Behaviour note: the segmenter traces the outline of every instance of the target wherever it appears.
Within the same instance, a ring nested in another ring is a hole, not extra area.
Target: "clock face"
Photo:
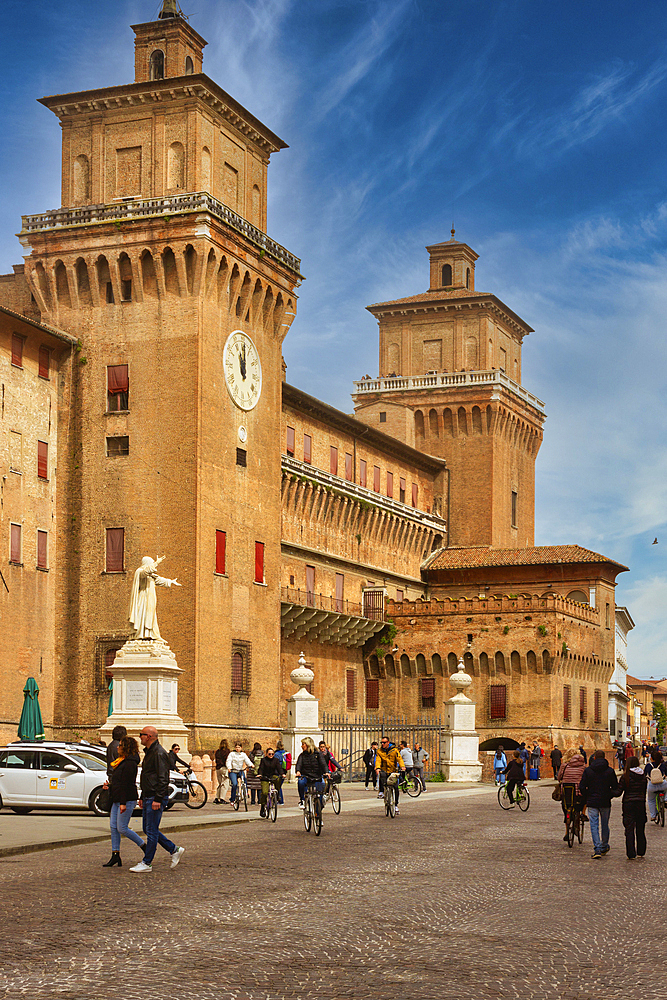
[[[231,397],[236,406],[245,411],[251,411],[257,404],[261,395],[262,377],[260,359],[256,348],[251,338],[241,331],[233,331],[227,339],[223,351],[223,363],[226,386]]]

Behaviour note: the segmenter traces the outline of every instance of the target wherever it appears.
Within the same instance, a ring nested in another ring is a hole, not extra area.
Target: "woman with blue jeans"
[[[650,817],[652,821],[656,821],[657,817],[656,796],[659,791],[663,792],[667,791],[667,764],[665,763],[659,750],[652,750],[649,762],[645,765],[644,772],[649,780],[647,798]],[[654,781],[658,776],[654,771],[660,771],[662,776],[662,781]]]
[[[244,752],[240,743],[237,743],[233,752],[230,753],[227,758],[227,766],[229,778],[231,782],[231,795],[230,802],[234,803],[237,795],[239,778],[245,781],[244,772],[247,767],[253,768],[253,762]]]
[[[111,804],[110,819],[112,850],[111,858],[103,867],[123,866],[120,855],[121,835],[132,841],[144,851],[146,845],[140,836],[134,831],[130,829],[129,824],[138,800],[136,780],[138,767],[140,761],[138,744],[134,738],[126,736],[120,740],[117,759],[110,763],[110,779],[104,786],[109,788]]]
[[[296,761],[295,774],[298,779],[299,807],[303,809],[305,793],[309,784],[313,784],[320,795],[320,800],[322,804],[322,794],[324,790],[324,777],[328,772],[328,767],[322,755],[317,749],[312,738],[307,737],[301,742],[302,752]]]
[[[494,776],[495,785],[501,785],[505,784],[505,776],[504,771],[507,766],[507,760],[505,755],[503,746],[499,745],[493,760]]]

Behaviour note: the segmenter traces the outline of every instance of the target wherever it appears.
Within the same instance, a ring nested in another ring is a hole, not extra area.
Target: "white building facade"
[[[608,686],[608,718],[609,730],[612,741],[616,738],[626,739],[631,738],[633,734],[628,728],[628,703],[627,680],[628,666],[627,659],[628,633],[634,627],[634,623],[626,607],[615,607],[615,664],[614,671]],[[639,727],[637,722],[637,731]]]

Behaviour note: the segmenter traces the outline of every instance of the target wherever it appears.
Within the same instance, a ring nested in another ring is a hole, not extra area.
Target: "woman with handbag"
[[[109,789],[111,806],[110,821],[112,854],[110,860],[102,867],[122,866],[120,851],[121,835],[131,840],[144,851],[146,845],[140,836],[134,831],[130,829],[129,824],[138,799],[136,780],[140,760],[138,743],[134,738],[126,736],[121,739],[118,748],[118,757],[110,763],[111,776],[104,787]]]
[[[626,841],[626,852],[628,860],[643,860],[647,845],[645,830],[647,820],[646,809],[646,794],[648,779],[636,756],[631,756],[626,760],[624,772],[619,781],[619,788],[622,792],[622,815]]]

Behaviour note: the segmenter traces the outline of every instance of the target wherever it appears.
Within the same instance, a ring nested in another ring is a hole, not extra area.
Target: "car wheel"
[[[26,815],[32,812],[32,807],[13,806],[15,807],[10,807],[12,811],[19,815]]]
[[[99,788],[93,792],[89,800],[89,808],[96,816],[105,817],[109,815],[109,811],[102,810],[98,802],[103,789]]]

